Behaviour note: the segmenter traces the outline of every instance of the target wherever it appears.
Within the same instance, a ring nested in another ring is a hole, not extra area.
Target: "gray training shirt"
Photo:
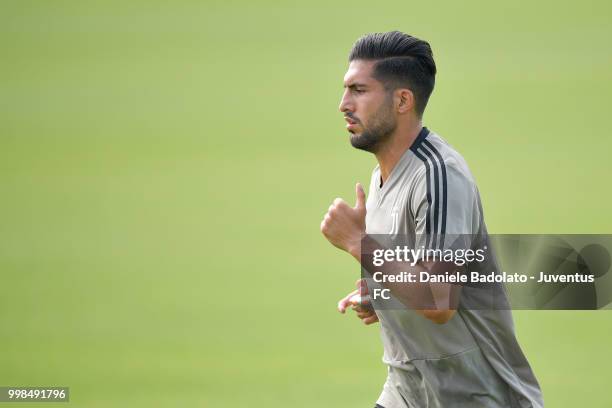
[[[480,407],[543,407],[543,400],[538,383],[515,337],[512,315],[509,308],[468,308],[461,302],[456,313],[446,324],[436,324],[410,309],[381,310],[374,299],[373,304],[379,317],[384,351],[383,362],[389,366],[389,374],[377,403],[385,408]],[[382,187],[379,167],[373,171],[367,202],[366,230],[368,234],[399,234],[408,236],[415,248],[447,248],[443,234],[469,234],[481,241],[488,239],[478,189],[464,158],[439,136],[423,127],[414,143],[403,155]],[[463,287],[461,298],[477,303],[481,301],[478,291]],[[503,288],[496,297],[495,302],[507,302]]]

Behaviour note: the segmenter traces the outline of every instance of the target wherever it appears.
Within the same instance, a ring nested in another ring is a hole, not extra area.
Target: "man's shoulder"
[[[478,197],[478,187],[466,161],[460,153],[444,139],[434,132],[430,132],[413,153],[417,158],[418,165],[413,169],[413,172],[402,181],[406,185],[407,199],[415,215],[422,204],[435,205],[440,204],[440,211],[444,211],[446,207],[472,205],[474,200]]]
[[[428,171],[434,175],[438,172],[440,178],[444,177],[448,177],[449,173],[456,177],[463,178],[467,181],[475,184],[475,180],[466,160],[461,153],[437,133],[431,132],[413,151],[420,160],[422,167],[422,172],[424,176]]]

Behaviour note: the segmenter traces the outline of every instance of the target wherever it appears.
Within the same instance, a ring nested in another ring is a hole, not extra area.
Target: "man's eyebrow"
[[[358,87],[367,87],[367,85],[362,83],[352,83],[348,84],[344,84],[344,88],[354,89]]]

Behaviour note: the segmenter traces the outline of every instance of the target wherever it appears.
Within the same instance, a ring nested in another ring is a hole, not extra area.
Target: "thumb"
[[[362,186],[360,183],[356,183],[356,203],[355,208],[363,210],[365,210],[365,206],[366,196]]]

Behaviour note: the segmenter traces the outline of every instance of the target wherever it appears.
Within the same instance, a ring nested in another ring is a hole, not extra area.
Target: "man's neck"
[[[396,130],[379,149],[375,154],[379,165],[382,181],[381,185],[385,183],[396,165],[402,156],[413,143],[417,137],[422,127],[421,121],[418,121],[412,124],[401,126],[399,124]]]

